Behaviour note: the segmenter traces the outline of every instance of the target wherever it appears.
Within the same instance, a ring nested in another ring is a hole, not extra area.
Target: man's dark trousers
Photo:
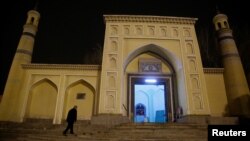
[[[74,122],[68,122],[67,128],[65,129],[63,133],[66,134],[69,129],[70,131],[70,133],[73,134],[74,133],[73,130],[73,126]]]

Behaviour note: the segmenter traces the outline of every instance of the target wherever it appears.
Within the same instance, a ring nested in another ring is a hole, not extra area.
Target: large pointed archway
[[[139,48],[131,53],[126,60],[124,67],[124,72],[127,79],[127,114],[133,122],[141,122],[144,115],[144,120],[148,122],[171,122],[174,120],[175,110],[179,104],[178,97],[176,73],[175,69],[178,67],[178,60],[174,60],[176,64],[173,64],[173,60],[171,60],[172,54],[168,53],[165,49],[153,44],[150,44]],[[139,104],[144,105],[145,114],[141,115],[136,108]],[[149,83],[145,82],[148,78],[153,79],[157,82],[155,83]]]

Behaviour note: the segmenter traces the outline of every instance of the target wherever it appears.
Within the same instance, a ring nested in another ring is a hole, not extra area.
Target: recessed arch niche
[[[46,78],[43,79],[37,82],[31,87],[28,97],[27,105],[26,109],[26,113],[25,117],[28,118],[48,119],[53,119],[54,117],[56,104],[57,94],[58,90],[56,85],[50,80]]]
[[[80,120],[90,120],[93,114],[95,102],[94,103],[95,95],[95,90],[93,86],[84,80],[81,79],[72,83],[67,87],[64,99],[64,106],[63,115],[63,119],[66,119],[68,110],[69,110],[75,105],[76,105],[78,106],[77,111],[78,109],[78,113],[77,118]]]

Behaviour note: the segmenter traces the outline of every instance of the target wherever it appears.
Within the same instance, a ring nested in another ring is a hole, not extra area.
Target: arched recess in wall
[[[32,86],[30,90],[27,103],[26,112],[25,118],[29,118],[48,119],[53,119],[54,117],[56,104],[57,94],[58,90],[56,85],[50,80],[46,78],[43,79],[37,82],[33,85]]]
[[[197,71],[196,64],[194,59],[190,59],[189,62],[189,66],[190,72],[196,72]]]
[[[186,46],[187,54],[189,55],[193,55],[194,53],[194,49],[192,44],[191,43],[187,43]]]
[[[111,76],[113,75],[109,76],[108,80],[108,84],[109,88],[113,89],[116,88],[116,82],[115,84],[116,81],[115,76]]]
[[[187,109],[187,99],[185,91],[185,79],[183,71],[183,64],[181,60],[177,56],[177,55],[172,52],[166,47],[162,47],[155,44],[149,44],[138,48],[135,47],[135,49],[130,51],[127,56],[126,55],[123,64],[123,72],[125,77],[126,75],[126,70],[128,65],[138,56],[144,53],[146,53],[148,52],[154,55],[161,60],[169,65],[170,65],[171,70],[172,74],[173,88],[173,93],[175,106],[179,106],[183,108],[185,113]]]
[[[118,49],[117,50],[118,46],[116,41],[112,41],[111,44],[111,52],[116,52]]]
[[[199,83],[197,78],[192,78],[192,88],[195,90],[199,89]]]
[[[117,62],[115,57],[111,57],[110,60],[110,68],[114,68],[112,69],[117,68]]]
[[[93,86],[84,80],[81,79],[70,84],[66,89],[64,100],[64,106],[63,115],[63,119],[66,119],[67,115],[67,112],[75,105],[79,106],[78,107],[77,109],[78,111],[78,116],[77,114],[79,120],[90,120],[92,115],[93,115],[95,102],[95,90]]]
[[[147,45],[146,45],[131,51],[127,56],[123,64],[123,69],[126,70],[127,65],[135,58],[141,54],[145,53],[146,52],[152,52],[150,53],[154,54],[160,58],[168,63],[173,68],[173,72],[180,69],[182,66],[182,64],[180,60],[172,53],[165,48],[159,46],[154,44],[149,44]]]

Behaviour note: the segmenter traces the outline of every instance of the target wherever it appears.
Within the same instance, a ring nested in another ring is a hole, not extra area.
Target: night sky
[[[93,0],[89,1],[85,0],[39,0],[38,9],[41,15],[40,21],[34,47],[32,63],[72,64],[98,64],[98,62],[88,60],[89,55],[98,47],[103,47],[104,35],[104,29],[103,14],[147,15],[191,17],[198,18],[196,25],[196,30],[203,58],[203,63],[204,67],[220,67],[220,60],[217,54],[218,51],[214,43],[214,35],[212,19],[216,12],[216,4],[220,11],[228,16],[230,25],[234,32],[239,51],[243,56],[250,56],[250,30],[250,22],[246,21],[250,19],[249,12],[246,3],[234,0],[219,0],[216,2],[209,0],[204,1],[200,0],[146,0],[98,0],[100,1]],[[16,0],[12,2],[10,1],[1,5],[1,22],[2,22],[0,51],[1,55],[0,64],[1,68],[0,83],[0,94],[4,93],[3,92],[9,69],[19,41],[27,16],[28,10],[33,9],[35,5],[35,0]],[[243,58],[245,69],[249,70],[249,57]]]

